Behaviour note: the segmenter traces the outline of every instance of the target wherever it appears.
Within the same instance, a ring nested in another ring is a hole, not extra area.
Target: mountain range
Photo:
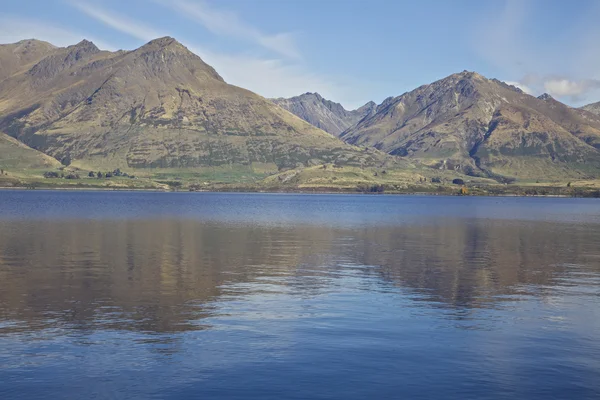
[[[376,106],[372,106],[358,122],[337,135],[347,143],[375,148],[390,154],[408,158],[435,168],[457,170],[469,175],[502,178],[536,179],[551,176],[588,177],[597,176],[600,171],[600,116],[593,114],[592,106],[574,109],[545,94],[537,98],[499,80],[486,78],[474,72],[463,71],[399,96],[388,98]],[[322,117],[321,108],[286,107],[309,122]],[[298,105],[298,98],[291,98],[290,103]],[[306,113],[315,109],[313,116]]]
[[[33,40],[1,47],[2,64],[10,67],[0,84],[0,131],[39,151],[49,155],[67,165],[85,169],[93,169],[108,166],[112,168],[187,168],[236,164],[249,165],[253,163],[272,165],[275,169],[292,168],[330,162],[340,164],[359,165],[375,161],[374,152],[367,153],[351,145],[346,144],[252,92],[226,83],[215,70],[173,38],[165,37],[150,42],[136,50],[112,52],[100,50],[88,40],[65,48],[58,48]]]
[[[59,47],[34,39],[0,46],[0,165],[7,169],[16,168],[39,170],[63,166],[84,170],[117,169],[136,171],[172,169],[189,169],[240,165],[272,174],[329,164],[359,168],[389,165],[419,172],[419,181],[431,171],[447,170],[456,174],[500,181],[551,179],[596,179],[600,174],[600,102],[578,109],[570,107],[545,94],[537,98],[499,80],[486,78],[474,72],[463,71],[377,104],[370,102],[355,110],[347,110],[341,105],[310,92],[291,98],[266,99],[247,90],[229,84],[209,65],[173,38],[164,36],[131,51],[104,52],[87,40],[68,47]]]

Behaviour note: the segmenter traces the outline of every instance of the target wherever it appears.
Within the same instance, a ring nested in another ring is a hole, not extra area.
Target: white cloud
[[[523,90],[538,93],[545,91],[574,105],[597,100],[600,90],[598,85],[600,56],[597,45],[600,40],[600,26],[596,23],[600,17],[600,3],[594,2],[578,9],[579,14],[558,30],[549,22],[539,18],[539,8],[544,4],[525,0],[505,0],[499,13],[491,13],[476,26],[472,36],[475,50],[494,68],[507,77],[512,78],[513,84]],[[531,34],[532,28],[541,25],[549,30],[545,40],[540,40]]]
[[[585,80],[575,81],[564,78],[560,79],[553,78],[555,79],[550,79],[544,82],[544,89],[550,94],[556,96],[569,97],[576,99],[590,92],[600,88],[600,80]]]
[[[69,30],[62,27],[52,25],[44,21],[32,19],[26,19],[10,15],[0,14],[0,43],[12,43],[27,39],[37,39],[47,41],[57,46],[63,47],[75,44],[84,39],[92,40],[99,48],[106,50],[115,50],[115,47],[103,41],[85,34]]]
[[[504,81],[509,85],[511,85],[516,87],[522,90],[524,93],[532,95],[533,93],[532,89],[529,87],[519,82],[513,81]]]
[[[245,41],[249,41],[286,57],[299,59],[301,57],[293,38],[293,34],[287,33],[267,34],[240,19],[236,14],[226,11],[216,9],[201,1],[194,2],[187,0],[155,0],[156,2],[169,7],[182,15],[199,23],[214,34],[228,36]]]

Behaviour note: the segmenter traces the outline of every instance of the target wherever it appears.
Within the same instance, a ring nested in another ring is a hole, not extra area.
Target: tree
[[[103,173],[99,171],[97,173],[97,177],[98,179],[103,178]]]
[[[118,176],[117,177],[122,175],[122,173],[119,168],[118,168],[114,170],[113,173],[114,176]]]
[[[458,185],[463,185],[465,184],[464,180],[460,179],[461,178],[457,178],[453,180],[452,183]]]
[[[96,176],[94,172],[92,171],[90,171],[88,175],[88,177],[93,178]]]
[[[571,187],[571,182],[568,182],[567,185],[567,187]]]
[[[111,178],[113,176],[112,172],[107,172],[105,175],[106,178]]]
[[[431,179],[431,182],[434,183],[441,183],[441,178],[437,177],[435,177]]]

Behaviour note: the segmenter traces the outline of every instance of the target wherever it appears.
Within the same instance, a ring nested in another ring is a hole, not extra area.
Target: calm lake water
[[[592,199],[513,198],[167,193],[0,191],[0,399],[436,399],[600,399],[600,201]]]

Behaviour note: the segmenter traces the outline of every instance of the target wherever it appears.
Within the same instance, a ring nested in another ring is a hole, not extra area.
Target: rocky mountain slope
[[[488,79],[476,73],[464,71],[450,76],[397,97],[390,97],[377,107],[377,112],[341,134],[341,138],[351,144],[371,146],[391,154],[417,159],[435,168],[454,169],[473,175],[530,179],[552,176],[571,176],[575,177],[596,176],[600,173],[600,117],[584,110],[570,108],[547,95],[536,98],[526,94],[519,89],[494,79]]]
[[[596,103],[589,104],[585,106],[581,107],[581,109],[592,113],[598,115],[600,115],[600,102],[596,102]]]
[[[23,44],[9,45],[1,50],[2,65],[9,65],[7,76],[0,83],[0,131],[69,165],[82,168],[181,168],[240,164],[245,165],[260,164],[282,169],[328,162],[344,165],[358,165],[372,163],[382,155],[375,152],[364,152],[333,137],[254,93],[226,83],[215,70],[173,38],[165,37],[150,42],[135,51],[103,52],[87,40],[66,48],[57,48],[37,42],[30,42],[35,51],[22,51]]]
[[[313,125],[335,136],[339,136],[344,131],[353,126],[366,116],[374,113],[376,109],[376,103],[370,102],[355,110],[349,111],[345,109],[342,105],[325,99],[317,93],[306,93],[296,97],[271,99],[276,104],[280,106]]]

